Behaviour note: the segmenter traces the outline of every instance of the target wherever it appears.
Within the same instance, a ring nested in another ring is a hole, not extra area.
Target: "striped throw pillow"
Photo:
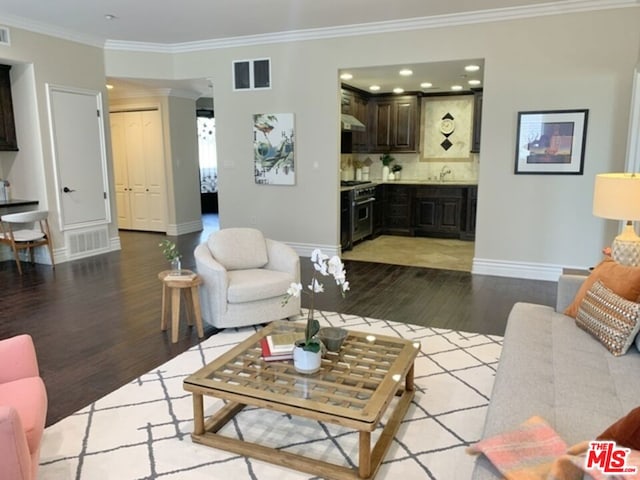
[[[640,304],[622,298],[606,287],[599,279],[589,289],[579,307],[576,317],[576,324],[596,338],[615,356],[619,356],[625,354],[633,342],[640,328]]]

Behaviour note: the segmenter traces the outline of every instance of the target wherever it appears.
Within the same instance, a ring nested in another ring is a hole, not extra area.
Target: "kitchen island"
[[[0,200],[0,216],[11,213],[16,213],[28,211],[32,210],[36,210],[39,203],[40,202],[36,200],[14,199],[9,200]]]

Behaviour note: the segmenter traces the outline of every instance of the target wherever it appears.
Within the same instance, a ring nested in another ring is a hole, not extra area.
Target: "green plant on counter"
[[[403,166],[399,164],[396,164],[391,167],[391,171],[394,173],[400,172],[402,170]]]
[[[394,160],[395,162],[395,158],[388,153],[384,153],[380,158],[381,162],[382,162],[383,166],[390,166],[390,165]]]

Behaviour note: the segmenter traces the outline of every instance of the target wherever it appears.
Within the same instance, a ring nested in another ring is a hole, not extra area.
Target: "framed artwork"
[[[282,113],[280,114],[253,114],[254,169],[255,183],[267,185],[295,185],[294,113]]]
[[[570,174],[579,175],[583,174],[585,144],[588,115],[588,109],[576,110],[518,112],[517,140],[515,164],[515,174]]]

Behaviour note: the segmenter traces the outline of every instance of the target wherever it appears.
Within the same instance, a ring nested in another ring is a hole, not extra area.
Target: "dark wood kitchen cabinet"
[[[355,91],[343,88],[341,91],[341,113],[351,115],[360,121],[366,126],[368,121],[368,98]],[[352,131],[347,133],[350,137],[346,141],[351,143],[349,151],[344,153],[359,152],[368,152],[368,133],[366,128],[364,131]]]
[[[467,187],[464,218],[465,222],[464,228],[460,236],[460,240],[475,240],[475,231],[477,207],[477,186],[473,186]]]
[[[383,233],[384,227],[384,212],[385,204],[384,191],[385,185],[381,184],[378,184],[375,189],[375,199],[373,209],[373,231],[372,233],[374,237],[378,236]]]
[[[473,109],[472,130],[472,138],[471,153],[479,153],[480,151],[481,121],[482,117],[483,97],[483,93],[482,89],[478,89],[473,91],[474,97]]]
[[[411,204],[413,193],[413,186],[407,185],[402,185],[384,184],[384,231],[388,234],[395,234],[408,235],[412,234],[411,229],[412,220],[411,217]]]
[[[0,150],[5,151],[18,151],[14,119],[13,107],[11,89],[10,72],[11,66],[5,65],[0,65]]]
[[[417,152],[419,145],[419,107],[418,96],[385,96],[371,97],[369,101],[369,152]]]
[[[441,237],[459,237],[462,229],[462,214],[466,188],[451,186],[421,186],[416,188],[414,204],[415,208],[413,231],[415,235],[431,235]]]

